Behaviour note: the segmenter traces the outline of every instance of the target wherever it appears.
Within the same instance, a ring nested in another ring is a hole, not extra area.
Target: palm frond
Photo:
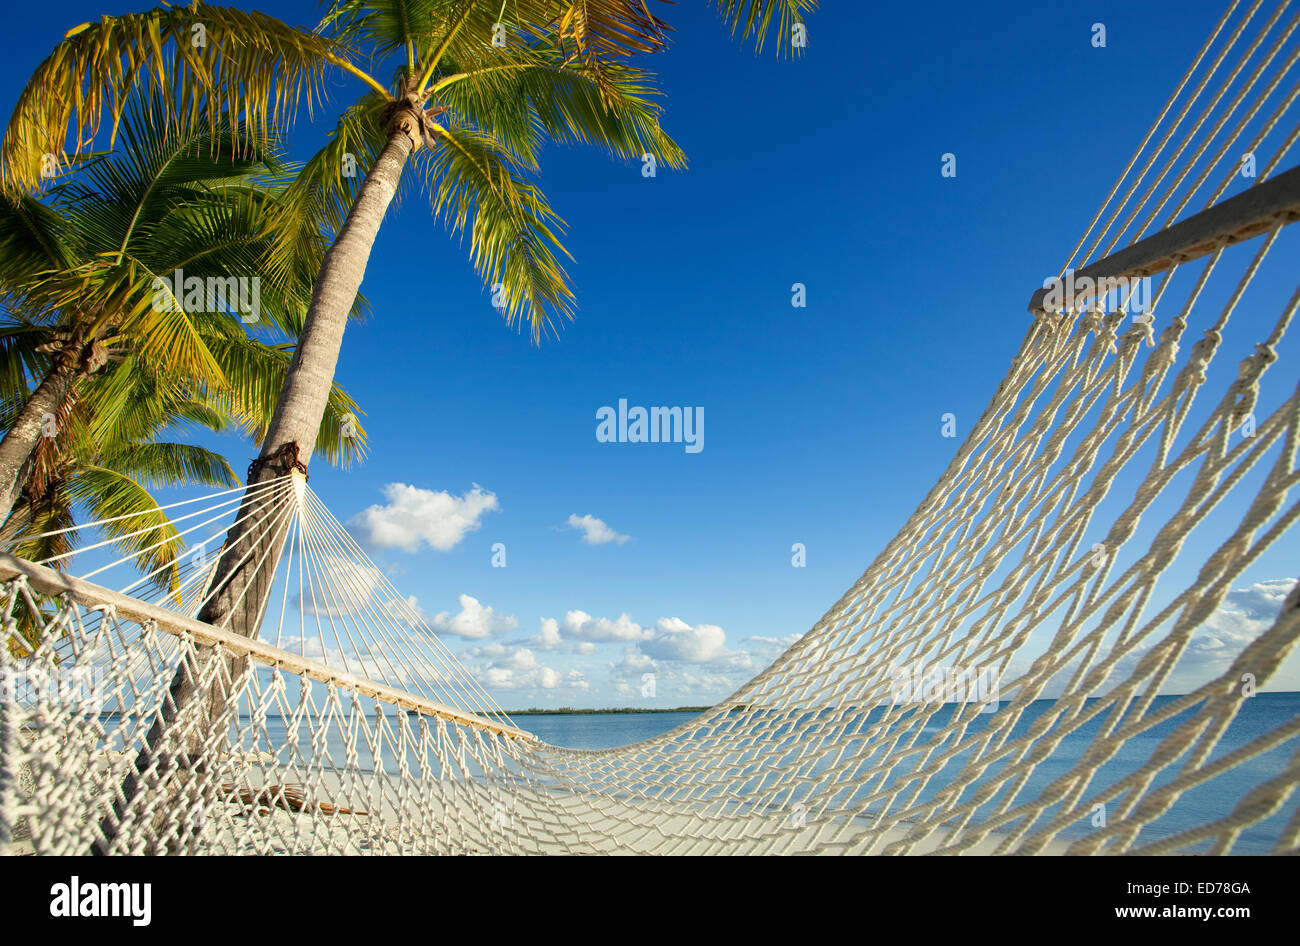
[[[658,52],[665,47],[669,24],[650,12],[647,0],[568,0],[557,5],[563,9],[552,22],[561,47],[571,47],[580,58],[621,57]],[[548,7],[553,5],[528,3],[526,7]]]
[[[290,345],[266,345],[248,337],[232,335],[208,338],[208,345],[229,383],[227,388],[205,392],[205,401],[228,414],[239,428],[254,441],[262,441],[274,415],[280,389],[292,359],[293,351]],[[336,381],[331,387],[315,448],[331,463],[345,467],[365,457],[366,433],[360,419],[361,411],[354,401]]]
[[[339,41],[371,50],[380,55],[400,51],[427,41],[447,26],[449,10],[457,5],[446,0],[341,0],[330,5],[317,29]]]
[[[204,107],[205,102],[245,116],[248,130],[267,130],[292,119],[302,103],[311,111],[320,96],[323,73],[330,64],[354,71],[343,47],[309,30],[295,28],[262,13],[195,3],[100,19],[71,30],[34,72],[19,96],[0,148],[0,186],[10,190],[27,190],[39,183],[50,156],[63,163],[66,154],[87,151],[107,120],[111,146],[133,91],[142,88],[166,96],[176,95],[177,108],[171,119],[194,127],[202,120],[216,121],[217,109]]]
[[[151,442],[119,444],[100,453],[97,464],[134,480],[147,489],[195,484],[224,489],[232,488],[240,483],[228,461],[221,455],[201,447],[184,443]]]
[[[40,273],[70,263],[74,258],[74,252],[67,244],[66,226],[62,216],[35,197],[27,194],[0,194],[0,293],[8,294]]]
[[[0,316],[0,428],[8,429],[17,410],[28,398],[30,391],[30,379],[42,378],[48,368],[48,357],[37,349],[47,338],[48,326],[31,323],[6,313]]]
[[[661,110],[650,73],[621,62],[598,61],[594,66],[582,60],[566,60],[555,46],[541,45],[503,53],[497,63],[440,78],[433,88],[433,103],[449,107],[460,124],[470,124],[497,137],[511,151],[535,164],[537,151],[546,137],[564,143],[599,146],[618,157],[639,159],[650,153],[664,166],[679,168],[686,166],[684,151],[660,127]]]
[[[490,135],[469,128],[436,128],[438,147],[431,152],[417,152],[417,160],[423,169],[434,213],[454,233],[470,232],[470,259],[502,307],[502,314],[511,327],[528,322],[534,341],[539,340],[544,329],[553,329],[555,316],[571,317],[574,296],[557,254],[569,255],[560,242],[563,222],[550,207],[540,189],[523,176],[524,167]]]
[[[70,500],[85,507],[93,520],[100,521],[105,534],[123,556],[134,556],[138,568],[149,577],[149,585],[162,590],[175,591],[179,584],[178,558],[185,546],[183,538],[145,486],[126,474],[97,464],[86,464],[79,468],[76,476],[69,481],[67,491]]]
[[[61,485],[57,485],[37,500],[23,499],[23,507],[15,508],[13,515],[26,517],[16,542],[5,549],[9,554],[34,562],[41,562],[53,557],[66,555],[75,548],[78,538],[70,498]]]
[[[799,55],[803,51],[793,43],[795,25],[805,24],[805,16],[816,11],[819,0],[715,0],[722,23],[730,29],[733,37],[739,37],[742,42],[753,40],[755,51],[761,54],[766,39],[774,34],[777,55]]]

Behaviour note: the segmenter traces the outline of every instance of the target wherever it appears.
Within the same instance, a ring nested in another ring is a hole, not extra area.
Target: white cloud
[[[1272,626],[1297,579],[1263,580],[1243,589],[1236,589],[1228,593],[1220,605],[1193,635],[1179,664],[1179,671],[1196,670],[1206,677],[1223,672],[1247,645]]]
[[[615,619],[593,616],[587,612],[575,609],[567,612],[562,620],[542,618],[539,632],[527,642],[538,650],[577,652],[581,654],[595,653],[598,644],[621,643],[629,645],[623,661],[611,667],[618,673],[637,673],[654,669],[655,660],[688,664],[707,664],[716,671],[730,673],[754,670],[756,657],[747,650],[732,650],[727,647],[725,632],[720,626],[709,624],[691,625],[677,617],[660,618],[654,626],[641,626],[625,612]],[[780,650],[778,639],[750,638],[767,645],[767,650],[759,658],[768,663]]]
[[[495,643],[467,650],[466,656],[472,658],[486,658],[489,663],[474,665],[470,668],[486,687],[494,691],[556,690],[560,689],[587,690],[590,686],[582,673],[574,668],[564,671],[540,664],[531,650],[525,647]]]
[[[559,622],[553,618],[542,618],[540,624],[539,634],[529,639],[529,644],[540,650],[551,651],[564,650],[582,654],[592,654],[597,650],[596,642],[585,640],[566,640],[561,631]]]
[[[562,643],[558,622],[553,618],[542,618],[539,636],[533,639],[535,645],[545,649],[554,649]]]
[[[467,594],[461,594],[458,599],[461,610],[453,615],[448,610],[435,615],[430,624],[435,631],[445,634],[450,634],[470,639],[480,639],[488,637],[495,633],[513,630],[519,625],[515,617],[504,617],[499,615],[489,606],[485,607],[475,598]]]
[[[660,619],[653,630],[651,638],[641,644],[641,649],[652,658],[693,663],[704,663],[726,654],[725,632],[717,625],[700,625],[693,627],[680,619],[674,617]]]
[[[617,663],[611,665],[611,670],[617,675],[635,677],[643,673],[656,670],[656,665],[654,660],[642,652],[633,643],[625,646],[623,659]]]
[[[385,505],[372,505],[349,520],[348,527],[367,545],[378,548],[395,548],[414,554],[424,545],[443,551],[449,550],[462,540],[466,534],[478,530],[482,515],[500,508],[496,495],[475,483],[470,491],[457,498],[448,492],[423,489],[401,483],[390,483],[381,490],[389,502]]]
[[[1189,692],[1224,673],[1249,644],[1272,626],[1296,580],[1292,578],[1262,580],[1248,587],[1231,590],[1219,606],[1192,634],[1178,660],[1161,689],[1161,693],[1182,693]],[[1158,636],[1129,652],[1116,663],[1113,677],[1117,681],[1128,677],[1150,650]],[[1274,676],[1267,684],[1273,688],[1294,688],[1294,683]],[[1018,660],[1002,679],[1013,679],[1026,669]],[[1047,695],[1057,695],[1057,687],[1051,686]],[[1161,629],[1160,636],[1169,631],[1166,627]]]
[[[323,554],[308,567],[304,574],[303,591],[295,593],[292,600],[299,611],[320,617],[341,618],[380,614],[400,624],[410,624],[414,616],[420,616],[418,601],[414,596],[402,597],[395,592],[377,567],[339,555]]]
[[[628,614],[624,612],[618,619],[596,618],[581,610],[569,610],[560,625],[560,633],[567,639],[592,642],[625,641],[634,641],[643,640],[649,637],[649,631],[632,620]],[[543,634],[547,633],[544,625]]]
[[[654,659],[692,664],[709,664],[726,671],[746,670],[753,666],[749,653],[732,651],[727,648],[725,633],[721,627],[709,624],[691,625],[679,618],[671,617],[660,619],[652,630],[648,639],[640,643],[641,650]]]
[[[617,533],[602,520],[589,514],[581,516],[572,513],[567,521],[570,528],[584,532],[581,540],[591,545],[601,545],[613,542],[620,545],[626,543],[631,536]]]
[[[464,652],[465,656],[472,659],[487,659],[492,667],[514,670],[532,670],[539,666],[533,651],[526,647],[496,642],[471,648]]]

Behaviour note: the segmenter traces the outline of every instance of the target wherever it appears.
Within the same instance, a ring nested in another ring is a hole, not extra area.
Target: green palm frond
[[[235,184],[249,185],[261,180],[282,177],[287,173],[281,157],[281,144],[276,134],[229,121],[223,113],[209,119],[207,109],[201,109],[195,127],[178,127],[170,120],[179,103],[156,94],[134,95],[120,126],[121,147],[86,165],[80,173],[54,190],[55,203],[74,214],[87,253],[138,254],[157,241],[151,225],[177,206],[192,206],[208,193]]]
[[[818,0],[714,0],[723,24],[730,29],[733,37],[739,36],[742,42],[752,39],[757,53],[761,53],[766,39],[774,35],[777,55],[798,55],[803,51],[792,43],[796,24],[805,24],[805,17],[817,11]]]
[[[7,294],[14,285],[30,279],[37,273],[69,264],[76,256],[68,246],[65,222],[59,213],[32,195],[24,194],[0,194],[0,294]]]
[[[134,556],[138,569],[150,576],[149,584],[158,589],[174,592],[179,585],[180,573],[176,560],[184,548],[183,538],[145,486],[127,474],[96,464],[81,465],[67,485],[68,498],[87,509],[92,519],[100,522],[105,534],[123,556]]]
[[[650,12],[648,3],[643,0],[567,0],[557,4],[528,2],[524,8],[545,10],[557,6],[563,9],[553,22],[562,47],[571,47],[574,54],[582,58],[609,57],[623,57],[661,51],[666,44],[666,35],[670,28],[666,22]]]
[[[554,46],[542,45],[503,53],[494,64],[441,78],[433,86],[433,104],[449,107],[460,123],[472,125],[497,137],[511,151],[535,164],[538,149],[547,136],[557,142],[600,146],[617,157],[639,159],[649,152],[663,165],[678,168],[686,165],[684,151],[662,129],[652,74],[621,62],[601,62],[593,68],[582,61],[566,60]]]
[[[405,51],[410,46],[418,46],[447,31],[450,23],[454,22],[459,4],[445,0],[343,0],[331,4],[317,29],[338,40],[382,54]],[[480,1],[477,6],[481,8],[485,5]]]
[[[179,395],[168,403],[167,427],[174,427],[186,424],[205,428],[214,432],[220,433],[234,426],[235,421],[227,412],[214,405],[208,397],[184,397]]]
[[[206,302],[197,310],[180,300],[196,322],[213,319],[240,324],[241,330],[280,335],[297,335],[310,302],[314,275],[312,261],[320,259],[323,249],[318,241],[297,240],[299,255],[289,267],[277,267],[269,264],[280,240],[274,231],[281,211],[279,195],[252,188],[229,188],[173,210],[153,227],[156,244],[149,249],[148,271],[169,279],[178,273],[204,280],[214,280],[223,298]]]
[[[121,266],[86,267],[84,280],[70,280],[72,293],[61,298],[45,293],[45,298],[61,311],[75,310],[84,298],[104,299],[99,322],[112,326],[116,334],[130,337],[134,349],[141,358],[171,370],[215,383],[223,383],[220,368],[207,349],[195,320],[207,316],[206,310],[194,313],[155,304],[155,300],[168,296],[157,281],[161,276],[140,265],[133,259]]]
[[[262,13],[195,3],[100,19],[71,30],[33,74],[19,96],[0,149],[0,184],[10,190],[27,190],[39,183],[46,158],[86,150],[107,120],[111,146],[132,93],[140,89],[178,97],[174,121],[196,126],[203,117],[214,123],[216,113],[203,107],[210,102],[247,117],[247,130],[266,130],[293,118],[302,103],[310,110],[319,99],[324,71],[330,64],[354,71],[343,47],[309,30],[295,28]]]
[[[228,414],[244,433],[256,442],[265,436],[274,413],[281,385],[292,359],[293,351],[290,345],[266,345],[249,338],[232,334],[221,337],[210,337],[208,344],[230,382],[226,389],[206,392],[205,401]],[[350,396],[336,383],[331,387],[315,448],[332,463],[345,467],[365,457],[366,433],[360,419],[362,412]]]
[[[527,322],[534,340],[539,339],[544,329],[553,329],[554,316],[571,317],[573,294],[557,254],[569,255],[560,243],[563,221],[553,212],[539,188],[523,176],[525,168],[491,136],[468,128],[437,128],[438,147],[430,153],[419,151],[416,157],[423,170],[434,213],[454,233],[470,232],[470,259],[495,297],[503,303],[502,314],[511,327]]]
[[[221,455],[201,447],[179,443],[153,442],[116,445],[100,454],[97,464],[131,478],[148,490],[194,484],[226,489],[240,484],[228,461]]]
[[[48,327],[17,318],[8,312],[0,315],[0,428],[8,429],[14,413],[28,398],[30,379],[42,378],[48,366],[48,358],[36,349],[47,339]]]
[[[20,534],[29,537],[5,549],[14,556],[35,562],[40,562],[53,557],[65,555],[73,550],[78,539],[70,498],[61,484],[56,483],[38,502],[30,502],[14,510],[14,516],[23,516],[24,524]]]
[[[366,49],[381,57],[397,53],[405,58],[405,72],[417,76],[423,89],[434,72],[451,60],[468,68],[491,64],[502,51],[543,40],[558,46],[567,58],[590,63],[663,50],[670,26],[650,12],[647,0],[427,0],[337,0],[329,5],[318,29],[343,44]]]
[[[206,127],[182,130],[168,124],[169,106],[156,96],[126,109],[121,138],[132,147],[88,165],[76,179],[60,185],[51,195],[52,209],[62,213],[65,242],[77,256],[76,264],[9,280],[9,303],[30,321],[49,321],[54,312],[114,333],[160,363],[211,385],[223,384],[219,370],[202,343],[203,323],[216,319],[238,322],[240,329],[296,335],[309,305],[317,262],[324,253],[323,235],[308,221],[294,239],[292,257],[284,267],[269,263],[280,243],[285,212],[280,205],[291,170],[281,162],[275,137],[241,133],[244,143],[236,147],[222,132],[228,123],[218,120],[215,134]],[[213,293],[200,293],[196,305],[169,283],[176,272],[239,291],[214,302]]]

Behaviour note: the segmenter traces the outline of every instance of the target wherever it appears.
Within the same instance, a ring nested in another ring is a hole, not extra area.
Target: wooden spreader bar
[[[1213,252],[1222,242],[1228,245],[1249,239],[1277,226],[1300,220],[1300,170],[1299,166],[1253,186],[1247,190],[1076,271],[1073,276],[1076,285],[1083,283],[1071,296],[1076,311],[1095,297],[1098,281],[1123,277],[1147,277],[1164,271],[1176,264],[1193,260]],[[1039,288],[1031,297],[1028,310],[1035,313],[1042,311],[1049,288]]]

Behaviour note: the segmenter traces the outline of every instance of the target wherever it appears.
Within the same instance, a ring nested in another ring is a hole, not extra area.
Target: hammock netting
[[[996,392],[931,492],[856,583],[774,663],[729,698],[670,733],[628,747],[582,751],[546,745],[510,719],[318,499],[300,474],[167,507],[176,560],[154,571],[107,539],[79,549],[77,561],[99,563],[71,579],[66,555],[38,562],[0,555],[4,696],[0,703],[0,853],[921,853],[1226,854],[1243,848],[1300,851],[1300,716],[1223,739],[1290,654],[1300,633],[1300,587],[1282,582],[1282,609],[1185,694],[1175,696],[1227,596],[1295,534],[1300,394],[1284,336],[1300,300],[1298,202],[1284,200],[1244,231],[1177,248],[1158,271],[1101,299],[1031,311],[1025,337]],[[1300,125],[1285,121],[1297,95],[1297,4],[1233,3],[1199,52],[1060,273],[1098,261],[1282,176]],[[253,641],[195,619],[210,594],[226,531],[235,519],[280,543],[252,543],[266,604]]]

